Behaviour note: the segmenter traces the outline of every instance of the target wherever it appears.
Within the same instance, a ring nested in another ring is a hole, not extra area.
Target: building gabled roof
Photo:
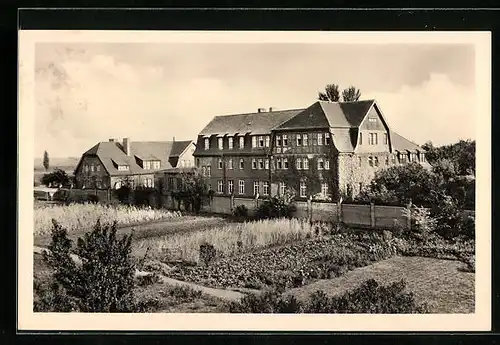
[[[393,131],[390,132],[391,138],[393,151],[407,151],[414,152],[419,151],[423,151],[425,150],[415,143],[403,137],[397,133]]]
[[[261,134],[266,134],[270,133],[272,129],[293,117],[302,111],[304,109],[294,109],[279,111],[275,110],[267,112],[240,114],[215,116],[199,134],[203,136],[220,135],[230,135],[251,133],[256,135]]]
[[[160,160],[160,169],[164,169],[175,168],[170,164],[169,159],[173,154],[179,156],[193,141],[183,141],[175,142],[171,141],[145,142],[131,142],[130,144],[130,154],[126,155],[120,142],[101,142],[95,145],[84,153],[82,157],[91,155],[98,157],[106,170],[111,176],[120,175],[146,174],[158,171],[151,169],[145,170],[139,164],[138,160]],[[129,170],[118,170],[118,165],[128,165]],[[78,169],[79,163],[76,170]]]

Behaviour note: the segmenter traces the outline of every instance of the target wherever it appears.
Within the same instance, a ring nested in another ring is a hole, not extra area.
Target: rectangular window
[[[323,133],[318,133],[317,142],[317,143],[319,146],[323,145]]]
[[[277,169],[281,170],[283,168],[282,159],[277,159]]]
[[[379,162],[378,157],[374,157],[374,166],[377,167],[379,166]]]
[[[239,180],[239,194],[244,194],[245,192],[245,184],[244,180]]]
[[[269,168],[269,159],[266,159],[265,162],[265,169],[268,170]]]
[[[252,159],[252,169],[257,169],[257,163],[256,159]]]
[[[228,193],[231,194],[233,193],[234,189],[234,182],[233,180],[229,180],[228,183]]]
[[[211,166],[207,166],[207,177],[211,177]]]
[[[269,182],[265,181],[267,182],[263,182],[263,195],[269,195]]]
[[[173,177],[169,177],[168,180],[168,184],[167,188],[170,190],[175,190],[174,183],[174,179]]]
[[[233,168],[233,160],[231,157],[228,161],[228,169],[232,170]]]
[[[97,165],[96,167],[96,171],[99,172],[100,170],[100,165]]]
[[[279,135],[277,135],[276,138],[276,145],[277,147],[281,146],[282,142],[281,140],[281,136]]]
[[[300,184],[300,197],[305,197],[307,196],[306,193],[307,190],[305,181],[301,181]]]
[[[239,139],[239,147],[240,149],[244,148],[244,136],[240,136]]]
[[[318,158],[317,163],[317,169],[319,170],[323,170],[324,168],[324,163],[323,158]]]
[[[370,118],[368,119],[370,123],[376,123],[377,119],[375,118]]]
[[[369,133],[369,143],[367,144],[371,145],[374,145],[374,133]]]
[[[388,166],[389,164],[389,156],[385,156],[385,165]]]
[[[258,169],[262,169],[260,170],[264,169],[264,163],[263,159],[259,159],[258,162]]]
[[[217,192],[219,193],[223,193],[223,182],[222,180],[218,180],[217,183]]]
[[[154,184],[153,186],[153,179],[151,178],[146,178],[144,181],[144,187],[151,188],[153,188]]]
[[[329,170],[330,168],[330,164],[329,164],[330,162],[327,158],[325,161],[325,170]]]
[[[264,147],[265,141],[264,142],[264,138],[263,136],[259,136],[259,142],[258,140],[259,147]]]
[[[90,171],[93,172],[94,172],[94,166],[92,163],[90,166]]]
[[[302,146],[302,136],[301,134],[297,134],[296,137],[296,145],[298,146]]]
[[[205,138],[204,141],[204,146],[205,150],[208,150],[209,148],[209,138]]]
[[[256,136],[252,136],[252,148],[256,148],[257,146],[257,138]]]
[[[242,169],[244,169],[244,159],[240,159],[239,164],[240,171]]]
[[[378,134],[376,133],[374,133],[375,145],[378,145]]]
[[[302,136],[303,142],[303,146],[308,146],[308,134],[303,134]]]
[[[387,145],[388,143],[388,137],[387,133],[384,133],[384,137],[383,141],[384,145]]]
[[[151,162],[149,161],[143,161],[143,169],[148,170],[151,168]]]
[[[392,164],[395,165],[396,163],[396,155],[394,154],[391,155],[392,160]]]
[[[281,182],[279,184],[279,193],[282,197],[285,193],[285,183]]]
[[[205,171],[207,170],[205,166],[202,166],[202,175],[205,176],[206,176],[207,172]]]
[[[233,137],[228,137],[228,147],[229,149],[233,149]]]
[[[218,147],[221,151],[223,148],[223,138],[221,137],[222,138],[218,138]]]
[[[284,147],[288,146],[288,142],[287,135],[283,135],[283,146],[286,146]]]
[[[218,159],[218,169],[222,169],[223,167],[223,160],[222,159]]]
[[[304,170],[308,170],[309,169],[308,164],[308,160],[309,162],[308,158],[303,158],[303,168]]]
[[[254,195],[257,195],[259,192],[259,181],[254,181],[253,187],[253,191]]]
[[[153,164],[153,169],[160,169],[160,161],[154,161]]]
[[[373,167],[373,157],[371,156],[368,157],[368,162],[370,167]]]
[[[359,145],[362,145],[363,143],[363,133],[359,133]]]
[[[196,160],[196,167],[199,168],[200,164],[200,160],[198,157]]]
[[[302,160],[301,158],[297,158],[296,161],[296,168],[297,170],[301,170],[302,168]]]
[[[266,136],[265,139],[265,147],[269,147],[270,145],[270,136]]]
[[[289,165],[288,167],[288,160],[289,159],[285,158],[283,160],[283,167],[284,169],[288,169]]]
[[[330,145],[330,133],[325,133],[325,145]]]
[[[328,184],[326,183],[322,183],[321,186],[321,194],[325,199],[328,195]]]
[[[125,171],[129,170],[129,166],[127,165],[119,165],[118,168],[119,171]],[[87,168],[88,170],[88,167]]]

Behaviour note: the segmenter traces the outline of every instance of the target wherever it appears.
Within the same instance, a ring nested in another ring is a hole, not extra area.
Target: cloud
[[[474,87],[453,83],[447,75],[441,74],[431,74],[429,79],[416,86],[409,86],[405,85],[395,92],[389,93],[385,92],[369,93],[363,95],[365,99],[375,98],[379,104],[392,129],[409,139],[421,144],[429,140],[438,145],[454,142],[460,139],[475,139],[476,118],[475,107],[475,91]]]

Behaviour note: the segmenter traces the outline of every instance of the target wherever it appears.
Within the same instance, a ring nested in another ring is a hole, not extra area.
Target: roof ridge
[[[335,101],[337,102],[322,100],[317,100],[317,102],[330,103],[338,104],[349,103],[353,103],[370,102],[374,102],[377,100],[375,99],[368,99],[366,100],[348,101]]]
[[[239,114],[235,114],[217,115],[213,117],[216,118],[223,117],[236,116],[246,115],[263,114],[267,114],[277,112],[298,111],[296,110],[304,110],[307,108],[296,108],[294,109],[276,110],[260,112],[244,113]]]

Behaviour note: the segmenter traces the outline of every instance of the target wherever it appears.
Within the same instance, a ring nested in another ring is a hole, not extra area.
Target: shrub
[[[199,298],[203,295],[202,291],[198,290],[196,290],[188,286],[175,285],[175,286],[168,290],[168,292],[169,296],[174,297],[174,298],[183,300],[184,302],[188,302],[192,301],[197,298]]]
[[[214,246],[208,243],[203,243],[205,244],[200,245],[199,257],[200,261],[201,262],[205,264],[207,267],[216,257],[216,250]]]
[[[373,278],[364,282],[358,287],[339,296],[328,297],[325,292],[320,290],[310,294],[307,302],[303,303],[299,301],[292,295],[284,295],[275,290],[267,291],[260,294],[254,294],[246,295],[240,302],[233,302],[229,304],[228,309],[230,313],[347,313],[384,313],[399,314],[424,313],[428,311],[426,304],[418,304],[415,300],[413,293],[404,291],[406,284],[403,280],[384,286],[379,285]]]
[[[71,256],[71,241],[67,237],[67,230],[53,220],[52,241],[48,248],[50,252],[43,254],[50,267],[54,270],[53,277],[55,281],[71,299],[76,301],[77,311],[86,312],[127,312],[135,310],[134,297],[134,278],[135,268],[131,256],[132,235],[124,236],[118,240],[116,236],[116,222],[111,225],[101,225],[99,219],[94,227],[93,231],[86,233],[83,238],[78,238],[76,252],[82,263],[77,264]],[[61,311],[59,306],[55,306],[57,311]]]
[[[287,218],[291,218],[293,213],[296,211],[296,207],[290,202],[288,202],[284,199],[277,197],[271,197],[273,198],[263,200],[260,205],[256,209],[256,215],[257,219]]]
[[[472,239],[475,237],[475,219],[471,216],[465,218],[463,212],[459,207],[454,199],[449,196],[444,196],[436,206],[432,209],[432,213],[437,222],[437,233],[446,239],[450,239],[458,237],[462,237]]]
[[[239,217],[248,217],[248,208],[244,205],[239,205],[234,209],[233,214],[234,216]]]
[[[424,241],[428,241],[433,234],[436,229],[436,220],[430,215],[430,211],[428,209],[421,207],[414,207],[411,209],[404,209],[403,214],[408,217],[409,214],[412,223],[411,232],[412,235]]]
[[[143,275],[137,277],[137,285],[140,286],[148,286],[153,285],[159,282],[160,282],[160,276],[157,274],[159,273],[153,272],[155,273],[151,273]]]
[[[99,196],[97,195],[91,194],[90,193],[87,197],[88,202],[95,203],[99,203]]]

